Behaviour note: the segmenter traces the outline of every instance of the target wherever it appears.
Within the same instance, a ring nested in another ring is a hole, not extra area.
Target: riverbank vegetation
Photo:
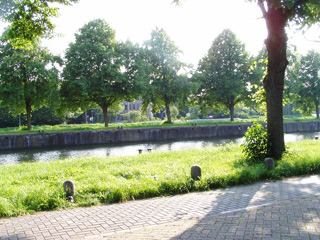
[[[249,164],[245,161],[239,145],[232,144],[204,149],[196,149],[167,152],[154,152],[128,157],[118,157],[71,159],[46,163],[26,163],[14,165],[0,165],[0,217],[23,215],[39,211],[52,210],[117,202],[154,197],[185,193],[193,191],[203,191],[243,184],[247,184],[262,180],[274,180],[292,176],[320,173],[320,164],[319,141],[310,141],[288,143],[288,150],[281,159],[276,161],[274,170],[265,169],[262,158],[261,163]],[[69,179],[75,182],[76,189],[75,202],[71,203],[66,200],[63,190],[63,182]],[[190,172],[191,166],[196,164],[202,168],[202,178],[198,181],[192,181]]]
[[[33,126],[33,130],[28,130],[25,126],[18,127],[0,128],[0,134],[18,134],[43,132],[52,132],[75,131],[79,131],[102,130],[109,130],[121,128],[128,128],[167,127],[178,127],[191,126],[195,124],[198,126],[207,125],[235,124],[250,123],[256,122],[263,123],[265,119],[262,117],[258,118],[242,119],[236,119],[232,122],[227,119],[214,119],[182,120],[177,120],[170,123],[160,120],[149,121],[133,123],[111,123],[108,128],[105,128],[104,124],[100,123],[90,124],[69,124],[49,125]],[[300,117],[294,118],[284,118],[284,122],[305,121],[319,121],[319,119],[312,117]]]

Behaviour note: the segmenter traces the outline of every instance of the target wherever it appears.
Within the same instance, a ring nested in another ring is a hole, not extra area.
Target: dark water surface
[[[243,138],[232,138],[224,139],[220,138],[210,139],[204,139],[188,140],[180,141],[162,142],[144,143],[122,144],[93,145],[89,146],[67,147],[54,149],[52,148],[14,150],[1,151],[0,156],[0,165],[7,164],[15,164],[25,162],[33,162],[37,161],[44,162],[67,159],[67,158],[90,157],[124,156],[138,155],[139,153],[138,149],[141,149],[143,153],[147,152],[149,148],[153,151],[170,151],[188,149],[198,149],[230,143],[236,143],[240,144],[243,140]],[[307,133],[285,134],[285,141],[288,142],[297,141],[305,139],[314,139],[315,137],[320,135],[320,132],[315,132],[311,133]]]

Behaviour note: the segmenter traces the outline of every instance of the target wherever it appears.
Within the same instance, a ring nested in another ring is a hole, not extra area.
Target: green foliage
[[[233,121],[234,106],[238,103],[245,100],[249,94],[246,87],[246,82],[248,81],[249,69],[249,61],[247,52],[245,50],[245,46],[238,40],[233,32],[229,30],[224,30],[214,41],[206,56],[200,60],[198,69],[193,78],[195,82],[198,82],[198,92],[197,96],[208,105],[229,110],[230,114],[230,120]]]
[[[301,111],[304,116],[310,116],[315,110],[318,119],[319,117],[320,90],[320,53],[313,51],[309,51],[307,55],[302,56],[300,63],[297,68],[296,73],[295,71],[297,77],[294,80],[291,89],[295,103],[295,108]]]
[[[242,147],[242,151],[249,162],[252,162],[257,163],[262,161],[266,157],[269,155],[270,148],[268,144],[268,135],[266,130],[262,125],[257,123],[258,122],[254,122],[252,126],[246,131],[244,138],[245,138],[244,143],[240,146]]]
[[[141,115],[141,111],[137,110],[130,111],[130,116],[128,117],[131,121],[136,122],[140,121],[142,113]]]
[[[190,118],[193,119],[198,119],[200,114],[201,114],[200,112],[201,110],[199,105],[197,105],[195,106],[190,108]]]
[[[140,49],[129,42],[123,43],[118,43],[115,38],[115,31],[103,20],[99,19],[90,22],[81,28],[76,36],[75,43],[71,43],[66,52],[66,65],[63,72],[63,76],[65,80],[62,84],[61,91],[62,101],[65,105],[61,108],[75,110],[81,107],[83,110],[93,103],[101,107],[104,115],[105,126],[108,127],[108,109],[119,105],[122,100],[130,100],[139,94],[139,83],[137,83],[141,76],[140,71],[143,66],[140,60]]]
[[[59,102],[58,95],[59,76],[58,66],[63,62],[60,58],[52,55],[45,49],[40,46],[38,42],[33,43],[33,48],[28,50],[15,48],[2,37],[0,44],[0,100],[2,105],[7,107],[14,115],[25,113],[27,114],[28,128],[31,129],[31,112],[45,105],[55,107]]]
[[[108,111],[108,114],[109,122],[114,122],[116,120],[120,113],[122,113],[124,111],[125,107],[122,102],[117,105],[112,106]],[[95,109],[99,111],[99,116],[101,112],[102,115],[103,113],[103,112],[101,108],[97,109]]]
[[[273,170],[267,170],[263,163],[247,164],[241,156],[241,150],[239,146],[234,144],[209,148],[167,152],[154,152],[131,157],[121,157],[69,159],[47,163],[28,163],[13,165],[0,165],[0,217],[13,216],[47,210],[60,209],[81,206],[90,206],[102,203],[109,203],[160,196],[185,193],[193,191],[201,191],[228,187],[235,185],[252,183],[263,180],[276,180],[286,177],[320,173],[320,164],[319,143],[315,141],[304,141],[300,142],[290,143],[290,148],[295,150],[286,152],[281,159],[277,160]],[[67,179],[71,179],[76,183],[75,203],[69,203],[65,198],[63,190],[63,182]],[[190,168],[194,163],[202,167],[202,178],[196,182],[191,179]]]
[[[33,125],[54,125],[61,124],[67,119],[64,117],[57,117],[54,110],[50,108],[46,107],[43,107],[37,110],[33,113],[32,122]]]
[[[18,126],[19,122],[19,117],[14,115],[10,113],[8,109],[0,105],[0,128],[10,127],[14,127]],[[27,121],[22,122],[25,124],[26,122]],[[24,118],[23,120],[25,120]]]
[[[260,5],[263,5],[268,3],[268,6],[270,6],[275,9],[282,9],[283,14],[287,15],[288,20],[293,22],[301,27],[308,27],[313,24],[319,22],[320,18],[320,4],[318,1],[314,0],[308,0],[304,1],[296,0],[285,0],[281,1],[275,0],[246,0],[252,2],[256,2]]]
[[[188,96],[190,91],[190,84],[186,75],[179,74],[179,72],[185,65],[177,58],[180,52],[176,45],[169,37],[163,29],[158,29],[152,31],[150,40],[145,43],[145,57],[146,75],[144,87],[142,94],[143,103],[142,108],[144,113],[152,102],[152,112],[157,112],[164,107],[166,108],[166,114],[169,122],[171,122],[170,104],[171,105],[179,101],[183,103]]]
[[[1,19],[10,23],[9,27],[7,31],[7,37],[8,39],[14,47],[25,48],[30,48],[35,40],[42,37],[48,37],[53,35],[54,24],[51,21],[51,17],[55,17],[58,16],[58,8],[49,6],[50,3],[58,3],[68,5],[74,2],[78,2],[78,0],[49,0],[45,1],[39,0],[1,0],[0,5],[0,19]]]
[[[175,106],[170,106],[171,117],[174,119],[176,119],[179,114],[179,111],[177,107]]]
[[[235,107],[235,110],[234,115],[235,113],[235,118],[248,119],[254,116],[257,116],[257,118],[260,114],[253,108],[248,107],[242,104],[238,105],[240,106]]]

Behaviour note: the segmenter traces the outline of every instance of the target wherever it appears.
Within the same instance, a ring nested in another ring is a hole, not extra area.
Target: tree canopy
[[[45,106],[53,106],[57,103],[59,79],[58,76],[58,65],[63,64],[61,59],[50,54],[47,50],[42,48],[38,43],[34,43],[32,48],[27,50],[14,48],[4,37],[0,43],[0,96],[1,104],[7,107],[16,115],[26,112],[27,114],[27,119],[28,129],[31,130],[31,114],[32,110]]]
[[[263,18],[265,19],[268,32],[268,36],[265,42],[268,53],[267,73],[264,79],[263,84],[266,94],[267,116],[267,128],[269,139],[269,143],[271,155],[279,158],[285,150],[284,138],[283,119],[282,96],[283,95],[284,85],[285,71],[288,63],[286,55],[287,45],[287,36],[285,30],[285,28],[291,21],[301,28],[310,26],[320,21],[320,2],[317,0],[247,0],[247,1],[257,3],[262,13]],[[182,0],[173,0],[173,2],[180,3]]]
[[[302,57],[299,66],[296,80],[294,86],[292,86],[294,95],[294,100],[296,104],[298,109],[302,111],[303,114],[307,115],[311,115],[312,111],[315,110],[316,112],[316,117],[319,118],[320,89],[320,53],[313,51],[309,51],[307,55]]]
[[[108,126],[108,108],[118,105],[120,101],[133,99],[138,93],[136,82],[139,74],[139,48],[129,42],[125,43],[118,43],[115,38],[115,32],[104,20],[98,19],[88,23],[79,30],[79,34],[76,34],[76,39],[74,43],[71,43],[66,52],[66,64],[63,73],[64,79],[61,90],[62,102],[70,109],[85,108],[94,103],[102,108],[104,115],[105,126]]]
[[[64,5],[68,5],[80,1],[78,0],[1,0],[0,5],[0,19],[9,23],[8,33],[8,39],[14,47],[20,47],[24,48],[32,46],[32,42],[39,38],[52,36],[54,28],[54,25],[51,21],[51,17],[58,16],[58,8],[50,6],[50,4],[55,3],[59,3]]]
[[[145,88],[142,95],[143,105],[143,109],[146,110],[151,102],[152,104],[153,113],[159,111],[162,107],[166,108],[167,121],[171,123],[170,105],[178,101],[178,99],[183,99],[188,95],[189,91],[188,78],[184,75],[178,73],[184,65],[178,58],[180,51],[164,30],[156,28],[158,29],[152,31],[150,40],[145,43],[146,57],[145,59],[147,68],[146,67],[147,74],[146,78],[148,82],[144,85]]]
[[[283,122],[283,96],[285,73],[288,64],[287,53],[287,36],[284,28],[291,22],[302,28],[313,24],[319,22],[320,18],[320,2],[315,0],[248,0],[251,2],[256,2],[260,8],[263,16],[266,22],[266,26],[268,31],[268,36],[265,42],[268,53],[267,73],[264,79],[263,84],[266,93],[267,115],[267,129],[269,137],[269,143],[271,154],[276,157],[280,157],[285,150]]]
[[[199,91],[198,95],[209,105],[221,106],[230,111],[230,120],[234,121],[234,106],[238,103],[245,100],[248,96],[247,84],[249,73],[249,60],[247,52],[245,50],[245,46],[238,40],[233,32],[227,29],[222,32],[213,42],[209,50],[207,55],[200,60],[197,72],[194,77],[199,83]]]

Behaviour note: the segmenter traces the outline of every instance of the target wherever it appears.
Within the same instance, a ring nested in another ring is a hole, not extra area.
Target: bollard
[[[201,177],[201,170],[200,166],[196,165],[195,165],[191,167],[191,178],[194,180],[199,180]]]
[[[75,196],[75,185],[73,181],[72,180],[68,180],[64,182],[63,185],[64,190],[67,198],[72,197],[74,194]]]
[[[266,168],[270,170],[273,169],[274,169],[274,162],[272,158],[267,158],[264,160],[265,166]]]
[[[142,149],[138,149],[140,155],[142,153]]]

